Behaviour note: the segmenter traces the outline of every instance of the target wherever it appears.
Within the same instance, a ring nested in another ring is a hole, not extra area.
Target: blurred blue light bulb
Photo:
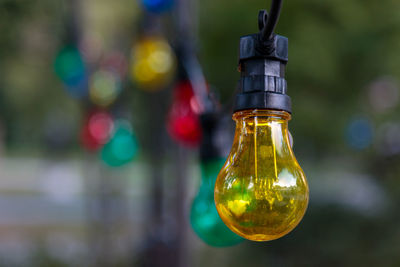
[[[153,13],[162,13],[168,11],[172,8],[174,4],[174,0],[142,0],[142,3],[146,10]]]
[[[364,118],[354,118],[349,124],[346,131],[346,137],[348,145],[352,147],[353,148],[358,149],[360,150],[365,149],[370,146],[373,140],[373,128],[370,121],[368,119]]]

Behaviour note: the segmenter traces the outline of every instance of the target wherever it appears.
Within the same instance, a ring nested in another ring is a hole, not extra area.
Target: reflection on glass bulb
[[[192,227],[198,236],[206,243],[211,246],[220,247],[232,246],[240,243],[243,239],[228,229],[218,215],[214,202],[214,186],[217,175],[224,162],[222,159],[212,159],[202,163],[201,167],[202,175],[202,183],[198,194],[192,204],[190,219]]]
[[[218,212],[223,221],[232,231],[245,238],[255,241],[267,241],[276,239],[285,235],[295,228],[301,220],[307,208],[309,196],[308,185],[304,174],[296,159],[289,143],[288,122],[290,116],[287,112],[267,110],[249,110],[234,113],[233,118],[236,122],[236,132],[232,149],[224,166],[218,176],[215,188],[215,201]]]

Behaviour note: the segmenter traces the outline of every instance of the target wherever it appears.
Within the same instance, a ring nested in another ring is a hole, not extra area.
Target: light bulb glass
[[[90,151],[95,151],[102,147],[108,140],[113,129],[114,125],[113,119],[111,115],[104,111],[92,111],[88,116],[86,121],[81,131],[81,143],[83,147]]]
[[[217,176],[220,169],[224,165],[224,160],[218,158],[216,159],[211,159],[201,163],[202,181],[199,192],[193,201],[191,209],[190,218],[191,224],[193,229],[198,236],[200,238],[208,245],[216,247],[223,247],[236,245],[244,240],[227,228],[219,216],[214,203],[214,187]]]
[[[113,135],[107,144],[105,144],[101,151],[101,158],[103,162],[107,165],[111,167],[119,167],[127,164],[131,162],[137,154],[138,150],[138,143],[129,123],[122,120],[120,120],[115,123]]]
[[[142,3],[146,9],[146,10],[150,12],[159,14],[165,12],[169,10],[173,7],[174,1],[175,0],[142,0]]]
[[[304,215],[308,205],[309,193],[308,185],[304,174],[295,157],[289,142],[288,122],[291,114],[282,111],[262,110],[248,110],[234,113],[233,118],[236,122],[236,131],[232,149],[225,164],[219,174],[215,186],[215,202],[220,217],[231,230],[244,238],[255,241],[267,241],[279,238],[287,234],[296,227]]]
[[[72,45],[67,45],[59,51],[54,61],[54,68],[55,72],[65,85],[65,89],[74,97],[79,98],[84,98],[87,94],[87,86],[88,78],[85,64],[82,58],[79,50],[76,46]]]
[[[83,60],[77,47],[70,45],[68,45],[61,50],[57,55],[55,59],[54,66],[55,71],[59,78],[63,81],[69,85],[75,85],[77,78],[75,77],[80,77],[85,75],[85,66]]]
[[[169,44],[163,38],[154,36],[155,37],[148,37],[141,40],[133,47],[132,54],[132,67],[131,74],[138,87],[146,91],[154,91],[161,90],[173,80],[176,67],[176,59],[173,51]]]
[[[174,93],[173,102],[169,111],[167,121],[167,128],[168,132],[173,139],[182,144],[190,147],[194,147],[199,145],[201,141],[202,137],[202,131],[200,122],[198,114],[196,114],[193,108],[198,105],[191,85],[189,81],[184,81],[179,83],[176,87]]]
[[[106,107],[112,104],[116,100],[118,95],[121,91],[121,83],[119,78],[116,73],[104,70],[99,70],[93,74],[90,80],[90,87],[89,92],[90,100],[95,104],[102,107]]]

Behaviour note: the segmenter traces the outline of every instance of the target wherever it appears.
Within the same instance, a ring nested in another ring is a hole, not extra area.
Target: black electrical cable
[[[261,41],[265,42],[270,40],[273,38],[274,30],[276,26],[279,19],[280,14],[282,6],[282,0],[272,0],[270,11],[268,15],[268,18],[265,26],[262,30],[260,34],[261,36]]]

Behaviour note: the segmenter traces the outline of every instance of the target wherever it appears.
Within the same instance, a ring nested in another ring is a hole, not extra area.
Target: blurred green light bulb
[[[59,78],[64,82],[69,85],[74,85],[75,81],[80,77],[85,75],[85,65],[79,51],[77,47],[71,45],[67,45],[59,51],[55,59],[54,65],[54,69]]]
[[[214,186],[217,175],[224,163],[224,159],[215,159],[213,160],[209,160],[201,164],[202,182],[199,191],[192,204],[190,216],[191,225],[196,234],[208,245],[216,247],[223,247],[235,245],[243,241],[241,237],[232,232],[223,222],[219,216],[214,203]]]
[[[287,234],[296,227],[304,215],[308,204],[309,194],[308,185],[304,174],[296,159],[289,143],[288,124],[290,114],[282,111],[264,110],[255,110],[236,111],[233,116],[236,123],[236,131],[233,146],[226,162],[218,176],[215,187],[215,201],[218,212],[225,224],[234,232],[247,239],[255,241],[267,241],[279,238]]]
[[[136,155],[138,150],[138,145],[137,141],[130,128],[126,123],[120,121],[116,122],[116,126],[114,134],[109,141],[103,148],[101,152],[101,157],[104,163],[110,166],[114,167],[118,167],[126,164],[132,161]]]

